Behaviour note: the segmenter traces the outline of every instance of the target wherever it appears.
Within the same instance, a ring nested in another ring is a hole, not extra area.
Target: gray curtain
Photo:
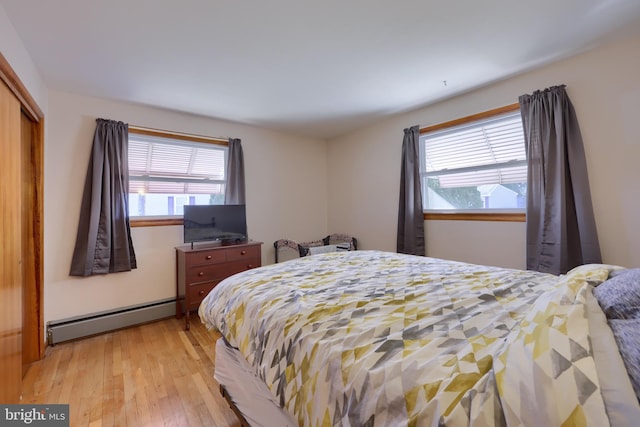
[[[562,275],[577,265],[601,262],[601,258],[590,193],[583,142],[574,108],[565,90],[565,85],[560,85],[519,97],[528,161],[527,216],[527,269]]]
[[[101,119],[97,119],[92,152],[87,171],[82,202],[76,242],[71,265],[70,276],[86,276],[116,272],[129,271],[137,267],[131,238],[128,209],[128,191],[129,183],[128,160],[128,125],[122,122]]]
[[[420,173],[419,150],[419,125],[404,130],[404,137],[402,147],[401,176],[397,236],[397,252],[425,256],[424,216],[423,212]]]
[[[227,179],[227,183],[225,191],[225,204],[245,204],[245,189],[244,166],[243,151],[240,139],[229,138],[228,147]]]

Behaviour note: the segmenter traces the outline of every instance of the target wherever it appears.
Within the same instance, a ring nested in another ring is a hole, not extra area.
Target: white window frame
[[[220,184],[226,187],[228,154],[228,141],[221,138],[217,138],[151,129],[129,126],[129,132],[130,136],[140,140],[155,141],[176,146],[197,147],[206,146],[207,144],[215,146],[215,149],[223,151],[223,175],[224,179],[213,179],[201,176],[193,177],[173,177],[168,174],[165,177],[160,174],[153,176],[146,174],[139,174],[134,171],[129,171],[129,181],[166,182],[202,183],[207,184]],[[146,215],[144,216],[130,216],[130,222],[132,227],[169,225],[182,225],[182,215]]]
[[[475,123],[479,124],[503,116],[519,114],[519,104],[512,104],[507,106],[484,112],[470,116],[423,128],[420,132],[420,178],[422,183],[423,201],[423,210],[425,219],[437,220],[441,219],[452,220],[477,220],[500,221],[515,221],[520,222],[526,220],[526,208],[512,208],[508,209],[500,208],[462,209],[426,209],[427,195],[426,176],[451,174],[457,172],[468,172],[493,169],[497,166],[526,166],[526,160],[520,160],[462,168],[450,171],[426,172],[426,163],[424,135],[458,127],[467,127]]]

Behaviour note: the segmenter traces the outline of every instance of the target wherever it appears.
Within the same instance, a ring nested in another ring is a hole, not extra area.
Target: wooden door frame
[[[43,251],[44,247],[43,240],[44,218],[43,213],[44,191],[44,114],[2,53],[0,51],[0,78],[8,87],[20,102],[23,113],[30,120],[32,137],[28,149],[30,153],[29,168],[32,172],[32,179],[27,204],[31,213],[32,235],[28,237],[30,244],[24,246],[33,250],[33,254],[30,258],[35,272],[29,282],[24,284],[23,303],[23,362],[29,363],[44,357],[46,347],[44,337],[44,295],[43,290],[44,276]]]

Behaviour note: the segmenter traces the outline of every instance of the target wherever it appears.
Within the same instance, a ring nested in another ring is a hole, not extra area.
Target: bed
[[[636,386],[633,338],[624,345],[624,334],[615,334],[611,326],[617,299],[627,299],[614,280],[624,276],[622,268],[608,265],[583,265],[561,276],[377,251],[356,251],[319,254],[247,271],[226,279],[214,288],[199,307],[199,315],[207,327],[217,329],[223,337],[216,344],[215,378],[240,414],[250,426],[484,426],[519,425],[532,426],[635,425],[640,416]],[[593,292],[600,287],[617,289],[598,300]]]

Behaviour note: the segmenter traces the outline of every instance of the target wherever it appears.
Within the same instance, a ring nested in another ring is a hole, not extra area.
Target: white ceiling
[[[593,47],[605,40],[640,27],[640,0],[395,0],[234,0],[0,0],[1,4],[50,89],[133,102],[251,124],[327,139],[378,120],[384,116],[419,107]]]

